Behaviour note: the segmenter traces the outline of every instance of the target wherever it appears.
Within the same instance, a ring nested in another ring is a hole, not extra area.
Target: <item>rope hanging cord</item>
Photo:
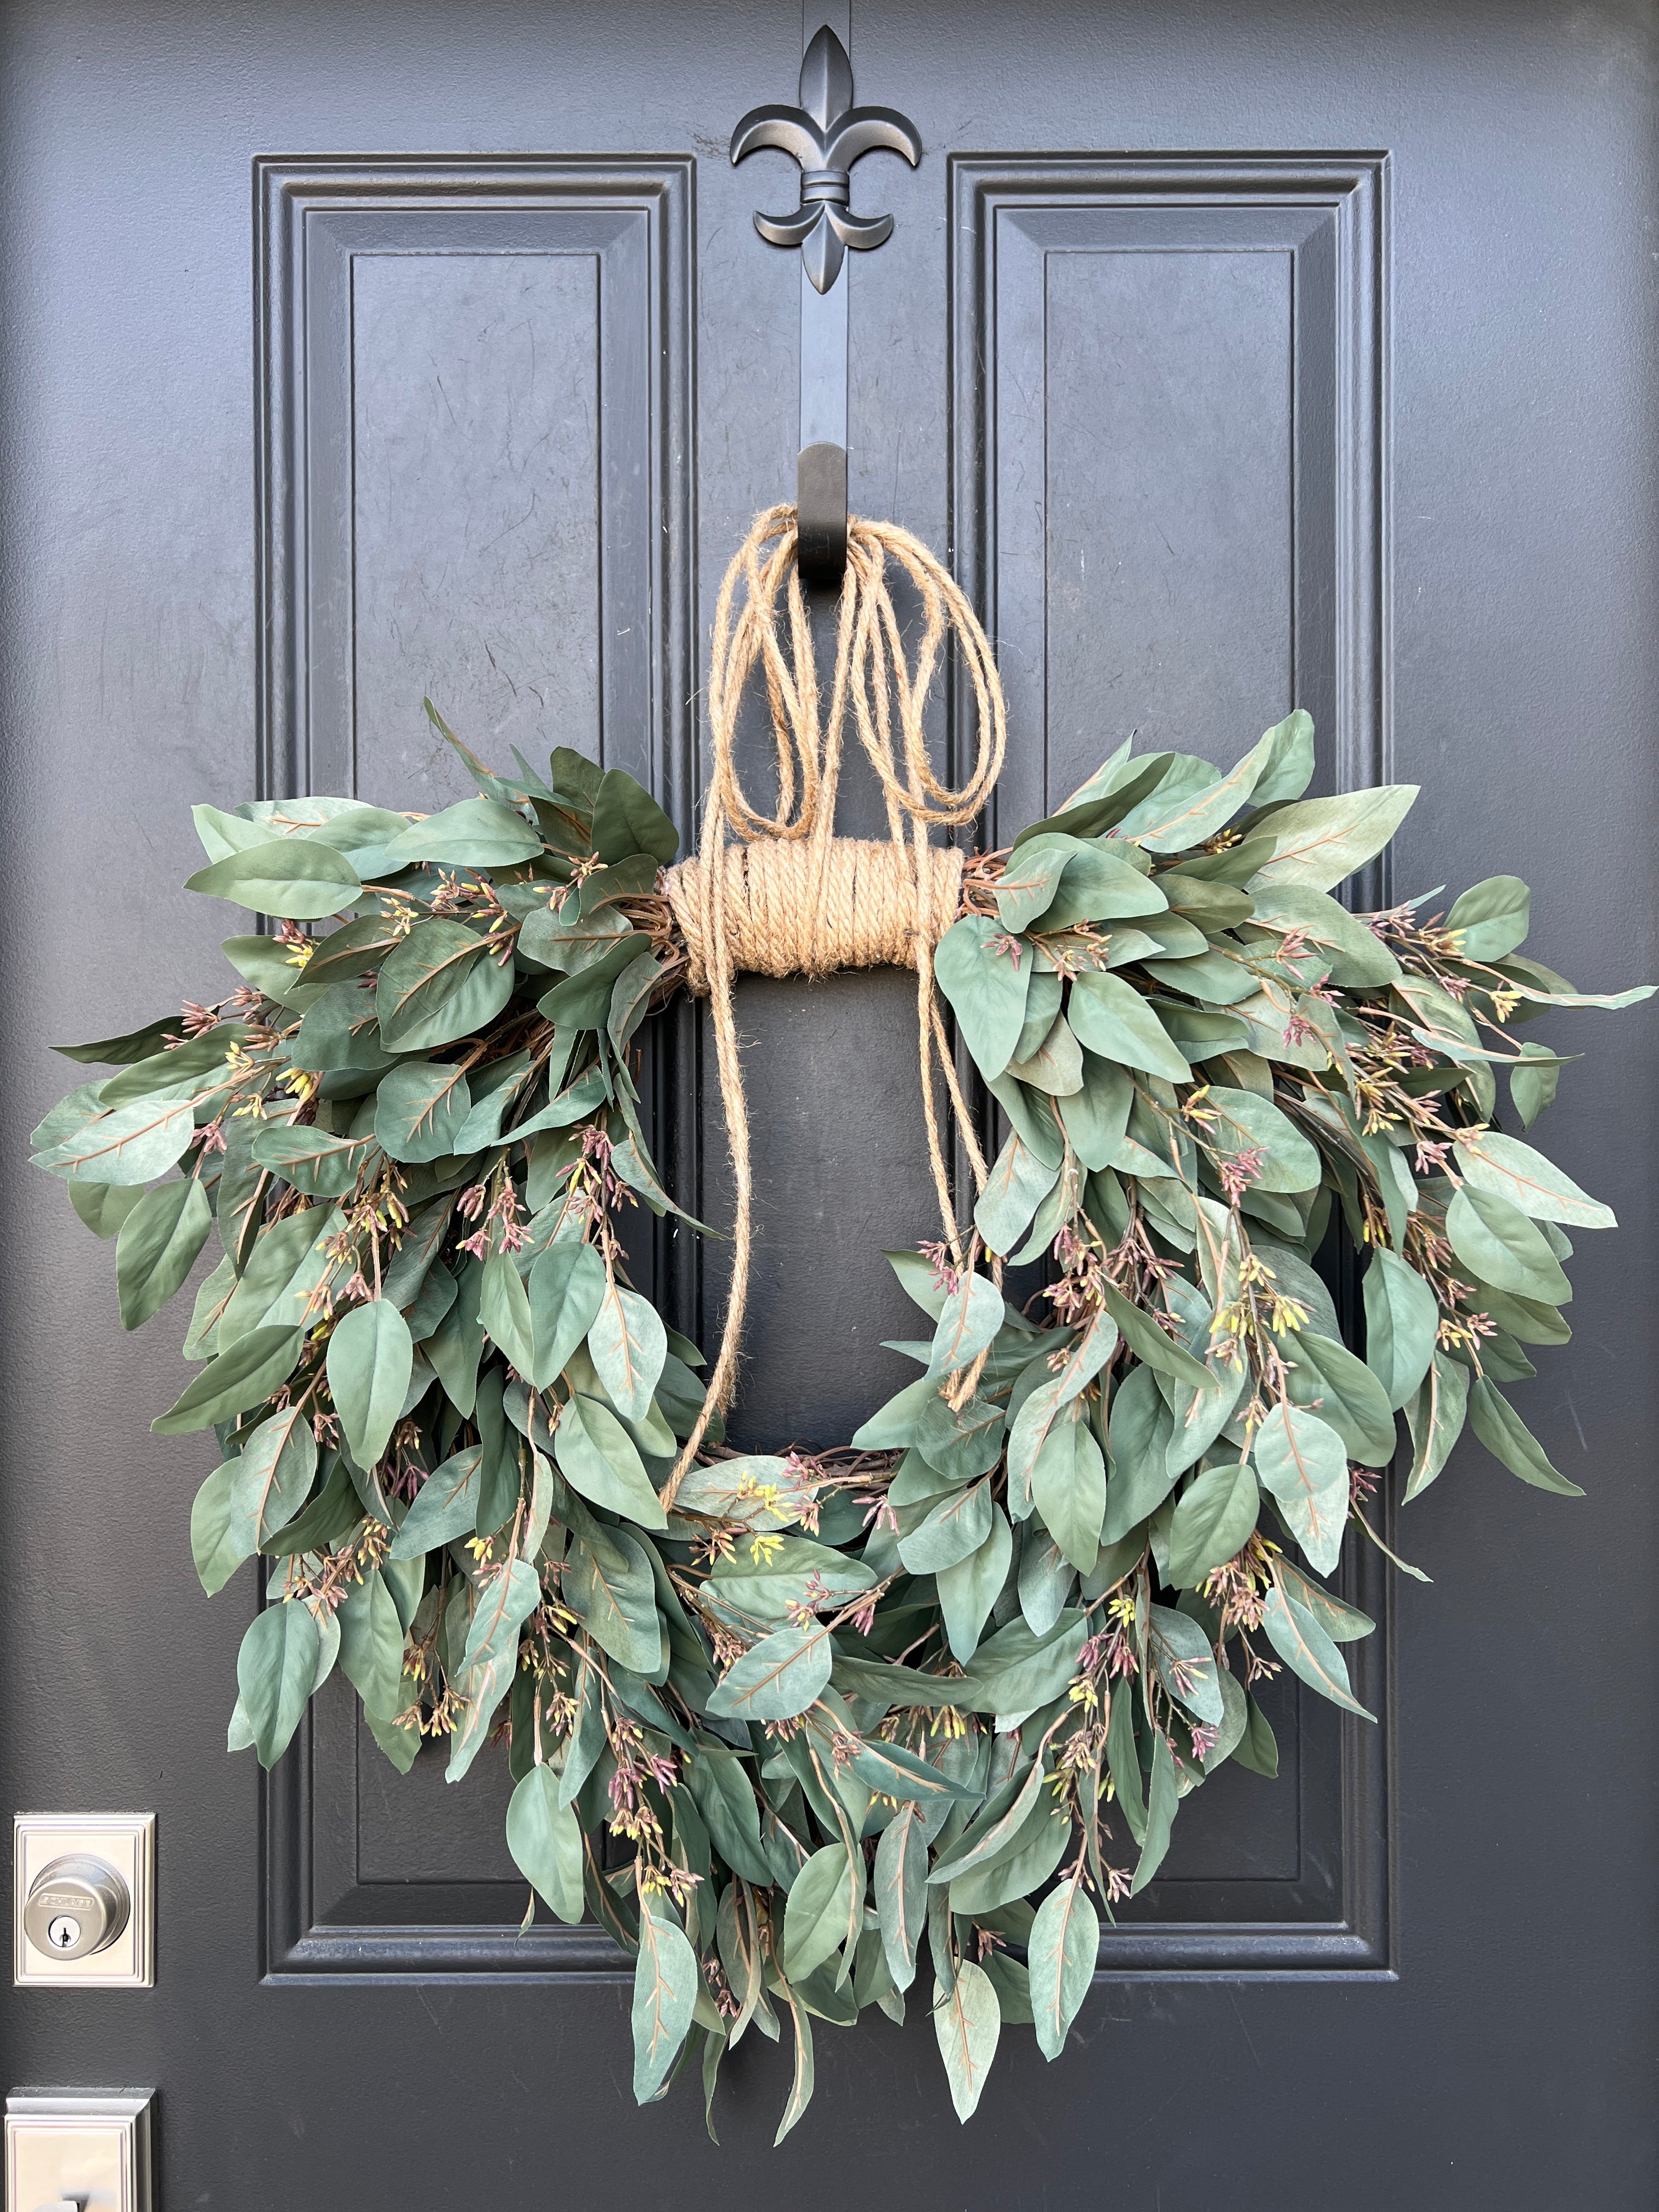
[[[733,1265],[721,1342],[704,1407],[662,1498],[670,1506],[714,1410],[726,1411],[735,1384],[752,1248],[752,1179],[746,1102],[732,999],[736,973],[823,975],[844,966],[913,965],[917,974],[920,1079],[930,1164],[946,1243],[960,1261],[960,1242],[935,1097],[936,1060],[978,1185],[987,1176],[950,1051],[933,983],[933,948],[957,915],[963,857],[960,848],[930,845],[930,830],[966,825],[981,811],[1002,769],[1006,738],[1004,700],[988,642],[962,590],[926,545],[897,526],[851,517],[830,694],[824,711],[797,564],[796,509],[785,503],[759,514],[728,568],[716,606],[708,690],[713,758],[698,857],[667,872],[663,884],[688,952],[692,988],[708,993],[734,1175]],[[958,790],[939,783],[928,757],[924,717],[930,688],[951,630],[977,707],[973,770]],[[750,804],[736,770],[735,737],[742,696],[757,663],[764,678],[775,757],[777,811],[767,815]],[[836,838],[834,821],[848,710],[882,790],[889,842]],[[908,664],[889,582],[890,560],[910,580],[924,617],[913,667]]]

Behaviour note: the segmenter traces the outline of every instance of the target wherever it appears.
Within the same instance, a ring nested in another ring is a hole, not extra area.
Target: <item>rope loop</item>
[[[752,1182],[747,1110],[732,1002],[738,971],[821,975],[847,965],[913,964],[917,971],[920,1073],[930,1163],[947,1244],[960,1261],[961,1243],[936,1107],[933,1078],[936,1058],[979,1186],[988,1173],[950,1055],[934,988],[932,950],[956,915],[963,862],[959,848],[931,845],[930,832],[965,826],[981,812],[1000,772],[1006,744],[1005,704],[989,644],[963,592],[929,549],[898,526],[850,517],[828,714],[824,713],[798,566],[795,508],[782,503],[759,514],[729,566],[716,604],[708,689],[713,754],[698,857],[667,872],[664,885],[690,951],[693,988],[708,991],[734,1181],[733,1265],[720,1348],[702,1415],[662,1495],[670,1506],[712,1415],[729,1406],[736,1377],[752,1247]],[[951,632],[977,707],[973,770],[957,790],[939,781],[928,756],[925,722],[928,694]],[[887,843],[836,839],[834,822],[848,711],[882,790],[890,836]],[[770,814],[749,799],[736,769],[736,729],[745,687],[758,664],[769,708],[778,798]],[[911,665],[889,584],[889,562],[907,576],[921,603],[923,624]]]

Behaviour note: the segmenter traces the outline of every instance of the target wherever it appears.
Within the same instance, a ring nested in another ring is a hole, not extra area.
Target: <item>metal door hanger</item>
[[[797,488],[799,567],[804,582],[819,588],[839,588],[846,558],[848,335],[847,251],[870,252],[885,242],[894,227],[891,215],[859,216],[851,210],[851,167],[864,154],[878,149],[895,151],[916,166],[922,152],[919,134],[907,118],[893,109],[854,106],[852,67],[844,42],[827,21],[807,44],[799,79],[799,106],[757,107],[742,118],[732,136],[730,155],[734,164],[760,148],[790,153],[800,166],[800,204],[783,216],[756,213],[756,228],[769,243],[801,250],[800,433]]]

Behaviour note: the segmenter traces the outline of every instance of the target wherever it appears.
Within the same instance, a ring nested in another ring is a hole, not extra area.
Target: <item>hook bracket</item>
[[[732,136],[730,155],[734,165],[763,147],[784,151],[799,163],[799,206],[787,216],[754,215],[756,228],[769,244],[800,249],[801,259],[800,434],[797,485],[799,567],[804,581],[817,588],[838,589],[844,574],[847,527],[848,280],[843,275],[847,251],[872,252],[892,234],[892,216],[854,216],[851,207],[851,167],[866,152],[896,151],[915,167],[923,150],[915,125],[896,110],[854,106],[851,59],[833,27],[823,23],[805,50],[800,76],[799,107],[762,106],[744,116]]]

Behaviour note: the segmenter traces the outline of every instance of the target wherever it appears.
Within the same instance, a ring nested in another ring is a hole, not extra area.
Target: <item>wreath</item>
[[[1565,1342],[1570,1234],[1614,1218],[1498,1117],[1529,1128],[1553,1098],[1564,1058],[1511,1033],[1551,1007],[1624,1006],[1650,992],[1589,996],[1524,954],[1529,894],[1512,875],[1360,915],[1330,894],[1386,847],[1416,793],[1406,786],[1310,799],[1313,726],[1293,712],[1224,774],[1192,755],[1116,751],[1056,814],[988,854],[929,840],[980,815],[1003,757],[1002,702],[986,640],[949,575],[903,532],[854,522],[825,710],[787,510],[760,517],[720,595],[709,696],[715,755],[699,857],[676,867],[676,829],[641,785],[566,748],[498,775],[428,713],[475,775],[478,795],[425,819],[328,796],[193,810],[209,864],[186,886],[276,920],[223,947],[241,982],[228,996],[65,1053],[116,1070],[76,1088],[34,1131],[36,1157],[115,1254],[121,1322],[137,1328],[184,1285],[216,1235],[183,1349],[201,1370],[153,1428],[216,1433],[222,1456],[191,1510],[193,1559],[209,1594],[257,1554],[268,1589],[240,1648],[229,1741],[272,1765],[337,1665],[396,1767],[442,1738],[454,1782],[498,1739],[514,1777],[506,1839],[533,1893],[564,1922],[596,1918],[635,1959],[635,2094],[649,2101],[699,2061],[708,2105],[726,2050],[790,2018],[796,2061],[780,2141],[811,2095],[813,2019],[848,2026],[872,2002],[898,2020],[927,1952],[932,2017],[958,2116],[975,2110],[1006,2021],[1057,2056],[1097,1970],[1101,1915],[1157,1874],[1180,1802],[1229,1759],[1271,1777],[1277,1753],[1252,1686],[1280,1667],[1359,1717],[1341,1650],[1373,1624],[1328,1588],[1347,1533],[1382,1547],[1370,1502],[1407,1421],[1406,1500],[1436,1480],[1464,1426],[1523,1482],[1573,1495],[1500,1387],[1534,1372],[1526,1346]],[[744,1315],[751,1187],[732,978],[896,961],[917,969],[921,1080],[942,1236],[891,1261],[921,1316],[912,1380],[840,1449],[737,1455],[723,1441]],[[631,1283],[625,1245],[633,1210],[679,1211],[653,1164],[636,1081],[641,1029],[685,988],[709,995],[738,1193],[731,1300],[714,1370]],[[928,766],[925,702],[952,629],[979,720],[975,772],[953,791]],[[888,801],[888,842],[832,836],[842,730],[851,723]],[[777,750],[777,807],[757,811],[735,773],[739,701],[759,665]],[[1363,1352],[1345,1342],[1330,1285],[1362,1269]],[[961,1223],[935,1079],[955,1115],[972,1219]],[[1004,1269],[1048,1260],[1046,1286],[1015,1304]],[[889,562],[921,619],[910,663]]]

